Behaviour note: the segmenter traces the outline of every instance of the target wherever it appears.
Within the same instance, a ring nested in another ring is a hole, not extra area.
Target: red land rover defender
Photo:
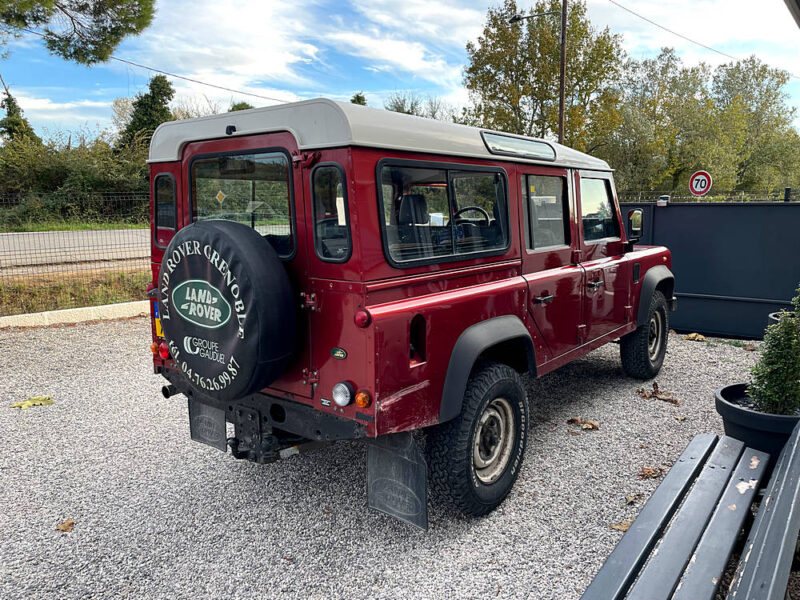
[[[152,302],[154,369],[168,380],[163,394],[187,396],[191,438],[262,464],[325,442],[359,438],[368,439],[368,505],[421,527],[427,527],[427,482],[441,497],[469,515],[484,515],[500,504],[512,488],[524,456],[529,425],[529,402],[521,375],[540,376],[612,340],[620,339],[622,366],[634,378],[652,378],[662,366],[668,338],[668,310],[675,307],[670,251],[662,247],[634,247],[642,228],[642,211],[630,211],[626,235],[609,166],[603,161],[550,142],[320,99],[162,124],[153,135],[149,158],[152,188]]]

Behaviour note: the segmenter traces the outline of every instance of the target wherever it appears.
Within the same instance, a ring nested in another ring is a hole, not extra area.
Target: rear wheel
[[[487,363],[477,368],[468,382],[461,414],[455,419],[437,427],[429,433],[428,454],[430,485],[435,494],[469,516],[485,515],[501,504],[510,491],[519,474],[525,450],[529,417],[527,397],[519,375],[511,368],[503,364]]]
[[[633,332],[622,338],[620,348],[623,369],[629,376],[640,379],[649,379],[657,375],[664,361],[667,346],[669,327],[669,321],[666,300],[662,292],[656,290],[653,295],[648,312],[647,321]]]

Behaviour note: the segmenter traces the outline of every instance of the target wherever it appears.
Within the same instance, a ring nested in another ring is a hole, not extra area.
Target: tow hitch
[[[279,452],[279,439],[274,435],[271,427],[264,425],[259,411],[245,406],[238,405],[234,408],[233,415],[236,437],[228,438],[227,443],[234,457],[238,459],[246,459],[259,464],[265,464],[277,461],[280,457]]]

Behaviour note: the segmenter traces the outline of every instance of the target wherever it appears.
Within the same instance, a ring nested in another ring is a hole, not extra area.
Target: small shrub
[[[798,294],[793,300],[793,310],[789,312],[782,312],[782,319],[767,328],[759,360],[752,370],[752,380],[747,391],[755,402],[756,408],[762,412],[781,415],[793,415],[800,412],[800,287]]]

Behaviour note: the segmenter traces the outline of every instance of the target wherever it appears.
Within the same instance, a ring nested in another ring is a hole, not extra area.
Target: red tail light
[[[357,326],[361,328],[366,328],[371,322],[371,315],[367,310],[363,309],[359,309],[354,316],[354,321]]]
[[[169,349],[166,343],[167,342],[162,342],[159,347],[159,354],[161,358],[165,360],[169,358],[170,354],[169,353]]]

